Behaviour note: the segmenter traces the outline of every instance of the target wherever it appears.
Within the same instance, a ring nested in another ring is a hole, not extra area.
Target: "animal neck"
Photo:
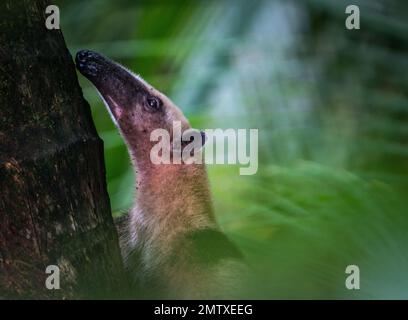
[[[198,228],[212,226],[216,226],[215,222],[209,185],[205,166],[200,164],[181,165],[173,164],[167,165],[150,165],[143,169],[138,164],[137,177],[137,205],[139,213],[147,220],[157,220],[176,221],[179,225],[184,225],[190,228]]]

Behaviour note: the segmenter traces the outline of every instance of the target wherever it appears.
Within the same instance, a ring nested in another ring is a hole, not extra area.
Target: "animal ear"
[[[201,130],[200,129],[200,133],[202,138],[202,143],[201,147],[203,147],[207,141],[207,136],[205,132]]]
[[[205,145],[207,138],[205,132],[197,129],[188,129],[183,132],[181,139],[181,141],[173,141],[172,143],[171,150],[172,152],[176,152],[185,150],[187,147],[190,152],[194,150],[194,152],[201,150],[204,145]]]
[[[188,145],[190,145],[190,149],[195,148],[196,150],[200,150],[205,144],[207,139],[205,132],[197,129],[189,129],[185,131],[184,131],[182,135],[182,144],[181,144],[183,148]]]

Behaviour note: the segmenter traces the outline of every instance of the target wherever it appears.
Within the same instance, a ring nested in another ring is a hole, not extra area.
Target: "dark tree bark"
[[[0,226],[0,298],[53,298],[114,297],[122,291],[124,283],[124,274],[116,232],[111,215],[109,199],[106,188],[102,141],[98,137],[92,120],[89,106],[83,98],[77,79],[74,65],[60,30],[47,30],[45,24],[47,2],[40,0],[2,0],[0,4]],[[47,290],[44,282],[48,276],[45,272],[47,265],[56,265],[60,268],[61,290]]]

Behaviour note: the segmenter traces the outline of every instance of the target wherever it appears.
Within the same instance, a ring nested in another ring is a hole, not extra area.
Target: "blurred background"
[[[62,30],[72,55],[84,48],[98,51],[127,66],[170,97],[183,111],[195,128],[259,128],[259,169],[255,176],[240,176],[237,167],[226,165],[208,166],[218,221],[231,239],[241,248],[253,269],[253,279],[247,293],[247,298],[348,298],[353,299],[408,298],[408,2],[367,0],[349,2],[340,0],[278,1],[212,1],[61,0],[53,2],[60,7]],[[79,77],[84,94],[91,106],[97,129],[105,144],[108,188],[114,217],[123,214],[132,204],[134,177],[125,146],[95,90],[83,77]],[[345,29],[345,7],[354,3],[360,7],[361,30]],[[361,290],[346,290],[347,265],[360,266]]]

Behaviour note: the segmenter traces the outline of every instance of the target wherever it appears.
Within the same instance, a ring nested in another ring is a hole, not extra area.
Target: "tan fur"
[[[142,146],[139,138],[130,138],[128,143],[133,162],[137,172],[137,197],[134,205],[130,212],[128,231],[128,242],[124,249],[126,256],[133,250],[139,250],[140,265],[132,273],[135,278],[135,282],[143,288],[151,285],[144,279],[158,276],[163,280],[165,288],[161,298],[180,298],[185,299],[222,298],[231,297],[237,288],[237,280],[242,274],[243,269],[241,264],[234,261],[226,261],[216,266],[209,268],[202,268],[190,265],[183,260],[183,252],[180,252],[180,260],[174,265],[168,266],[167,260],[174,252],[175,243],[184,232],[190,232],[195,229],[213,228],[218,229],[214,216],[210,190],[205,165],[193,164],[179,164],[153,165],[146,158],[151,147],[149,142],[147,148]],[[168,114],[169,128],[171,122],[177,120],[182,122],[184,131],[191,127],[177,107],[169,99],[164,98]],[[145,128],[149,133],[152,129],[145,123]],[[132,269],[132,261],[127,260],[128,266]],[[136,151],[131,147],[134,142]]]
[[[126,219],[122,219],[120,229],[120,241],[125,262],[136,286],[141,288],[140,297],[183,298],[229,298],[235,292],[244,268],[242,263],[237,259],[229,258],[229,253],[216,255],[215,263],[198,262],[192,258],[195,242],[187,237],[197,230],[213,230],[209,233],[226,244],[231,251],[235,251],[223,237],[218,236],[218,227],[214,217],[211,195],[205,165],[197,164],[166,164],[154,165],[150,159],[150,152],[155,142],[150,141],[150,133],[157,128],[166,129],[172,137],[174,121],[179,121],[183,132],[190,129],[190,125],[178,107],[167,97],[121,66],[98,54],[90,51],[81,51],[77,56],[77,65],[81,72],[91,80],[98,89],[127,145],[137,177],[137,191],[135,203]],[[163,105],[160,111],[149,109],[146,100],[152,97],[160,99]],[[211,255],[210,249],[205,248],[204,252]]]

